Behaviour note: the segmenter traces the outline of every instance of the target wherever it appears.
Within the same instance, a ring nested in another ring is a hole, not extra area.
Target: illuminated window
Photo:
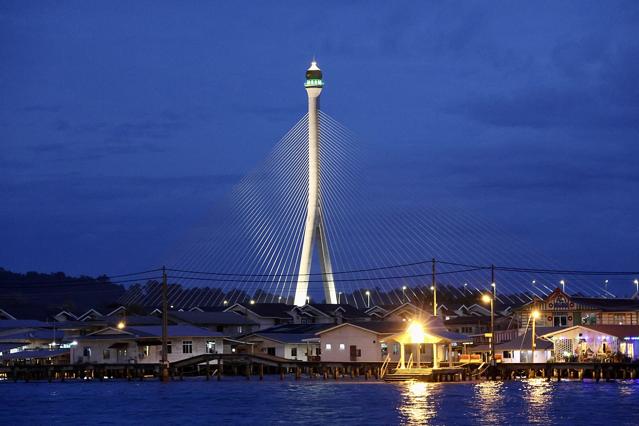
[[[344,343],[340,343],[339,345],[339,349],[341,350],[345,350],[345,345]]]
[[[394,343],[392,346],[392,352],[395,356],[396,355],[398,354],[400,350],[400,346],[399,343]]]
[[[109,349],[105,349],[103,352],[103,359],[108,360],[106,359],[110,359],[110,355],[111,351]]]
[[[150,353],[150,345],[149,347],[148,345],[143,347],[143,353],[144,357],[148,357]]]
[[[213,354],[216,353],[216,342],[214,341],[207,341],[206,346],[207,349],[207,353]]]
[[[332,349],[332,345],[330,343],[326,343],[325,348],[326,350],[330,351]]]
[[[555,315],[553,321],[554,319],[553,323],[555,327],[563,327],[567,326],[567,316],[565,315]]]
[[[182,344],[182,352],[186,354],[188,354],[192,353],[193,349],[192,341],[183,341]]]

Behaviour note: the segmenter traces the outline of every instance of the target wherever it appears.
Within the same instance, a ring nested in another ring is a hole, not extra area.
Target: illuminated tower
[[[296,306],[302,306],[307,302],[308,282],[311,278],[309,274],[311,270],[313,247],[317,244],[322,275],[326,303],[335,304],[337,300],[326,234],[321,205],[320,166],[320,139],[319,135],[320,129],[318,118],[319,106],[319,99],[323,86],[322,73],[314,60],[306,73],[305,87],[308,97],[308,198],[307,211],[297,284],[294,301]]]

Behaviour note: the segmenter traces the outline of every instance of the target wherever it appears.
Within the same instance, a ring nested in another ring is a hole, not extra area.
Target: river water
[[[162,384],[156,381],[137,382],[133,381],[26,383],[0,382],[0,424],[12,425],[69,424],[250,424],[254,425],[287,423],[313,425],[320,424],[342,425],[367,424],[502,425],[538,424],[545,425],[639,425],[639,381],[624,381],[611,383],[575,382],[548,383],[542,379],[502,382],[460,383],[417,383],[389,384],[377,382],[327,381],[318,380],[284,381],[269,377],[262,382],[227,377],[222,382],[193,379]]]

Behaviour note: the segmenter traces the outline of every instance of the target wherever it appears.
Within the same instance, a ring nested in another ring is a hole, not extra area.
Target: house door
[[[350,361],[357,361],[357,349],[356,345],[350,345]]]

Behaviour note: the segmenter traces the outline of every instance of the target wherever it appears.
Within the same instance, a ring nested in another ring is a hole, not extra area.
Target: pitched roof
[[[526,350],[531,349],[532,343],[531,338],[532,334],[531,329],[527,329],[524,333],[507,342],[503,342],[495,345],[495,349],[504,350]],[[542,328],[535,332],[537,337],[535,340],[537,350],[545,350],[553,348],[553,343],[547,340],[538,338],[539,336],[548,332],[546,329]]]
[[[26,328],[49,327],[53,324],[36,320],[0,320],[0,329],[11,329]]]
[[[189,325],[169,325],[167,330],[169,337],[223,337],[223,333],[216,332],[206,329]],[[134,326],[132,327],[127,327],[126,330],[140,337],[162,337],[162,326]]]
[[[12,353],[4,354],[0,359],[6,360],[15,359],[43,359],[65,355],[71,351],[68,349],[44,350],[31,350],[23,351]]]
[[[255,325],[256,323],[241,315],[234,312],[210,312],[188,311],[169,311],[169,317],[178,321],[199,325]]]
[[[259,332],[251,335],[283,343],[306,343],[304,339],[310,339],[315,337],[315,333],[264,333]]]
[[[583,325],[582,327],[588,328],[598,332],[606,334],[617,337],[621,339],[633,337],[639,337],[639,325]]]
[[[333,324],[283,324],[272,327],[253,333],[248,334],[246,337],[253,336],[259,336],[284,343],[303,343],[304,339],[314,338],[318,332],[333,327]]]
[[[295,306],[281,303],[257,303],[253,304],[247,303],[237,303],[225,310],[230,311],[240,306],[245,310],[248,310],[261,317],[268,318],[274,318],[291,320],[293,318],[288,314]]]
[[[314,304],[305,305],[311,308],[314,308],[330,316],[335,316],[335,314],[339,309],[342,313],[342,318],[368,318],[368,316],[365,312],[360,310],[354,306],[346,304],[328,304],[312,303]]]
[[[604,311],[608,311],[612,312],[617,311],[635,311],[639,310],[639,300],[634,299],[616,298],[603,298],[581,297],[572,297],[571,299],[573,302],[600,309]]]

